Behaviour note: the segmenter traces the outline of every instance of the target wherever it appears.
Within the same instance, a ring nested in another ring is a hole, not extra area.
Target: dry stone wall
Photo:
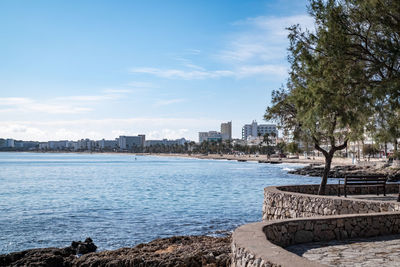
[[[263,230],[268,240],[277,245],[284,247],[296,244],[312,242],[336,240],[341,240],[349,238],[370,237],[383,235],[396,234],[400,234],[400,213],[389,213],[379,214],[378,213],[367,215],[352,215],[333,217],[321,217],[309,219],[286,220],[282,222],[266,225]]]
[[[298,186],[290,186],[268,187],[264,189],[263,222],[244,225],[235,230],[232,239],[232,266],[258,266],[308,266],[321,267],[326,265],[310,261],[285,250],[284,247],[296,244],[318,241],[340,240],[349,238],[368,237],[400,233],[400,203],[394,202],[360,200],[342,197],[337,197],[337,185],[327,185],[328,196],[317,196],[318,185],[302,185]],[[390,183],[387,187],[387,193],[398,193],[399,185]],[[369,194],[366,189],[350,188],[349,194]]]
[[[377,201],[359,200],[348,198],[335,196],[337,193],[337,185],[327,185],[328,196],[323,196],[315,195],[318,189],[318,185],[303,185],[301,186],[290,186],[268,187],[264,189],[263,220],[268,221],[266,220],[293,218],[334,215],[349,214],[372,213],[394,211],[400,211],[400,203],[392,202],[383,202]],[[387,192],[392,193],[397,192],[399,185],[395,184],[387,185]],[[350,194],[355,192],[350,191]]]

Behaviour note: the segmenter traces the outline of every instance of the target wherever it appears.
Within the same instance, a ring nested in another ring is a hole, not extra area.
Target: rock
[[[97,247],[93,242],[91,238],[89,237],[90,238],[86,238],[84,242],[78,241],[73,241],[71,244],[71,249],[72,247],[75,251],[75,254],[77,254],[81,255],[96,251]]]
[[[389,181],[396,181],[400,180],[400,169],[390,167],[380,166],[382,167],[375,166],[377,167],[365,166],[346,165],[344,166],[336,166],[331,169],[328,175],[329,178],[344,178],[347,174],[356,175],[365,175],[384,174],[389,175]],[[305,167],[290,171],[288,173],[292,174],[313,176],[314,177],[322,177],[324,167],[313,164]]]
[[[77,241],[72,242],[71,247],[59,248],[33,249],[4,255],[0,255],[0,266],[59,266],[63,267],[76,266],[175,266],[230,266],[231,250],[231,240],[230,236],[224,237],[194,236],[174,236],[176,237],[158,239],[146,244],[140,244],[132,248],[123,248],[111,251],[104,251],[95,253],[96,247],[90,237],[83,242]],[[85,254],[77,258],[76,254]]]
[[[300,230],[296,232],[295,237],[295,242],[298,243],[305,243],[313,241],[313,237],[314,237],[313,233],[310,231],[302,230]]]

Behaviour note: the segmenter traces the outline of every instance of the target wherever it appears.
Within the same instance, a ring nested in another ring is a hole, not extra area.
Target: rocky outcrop
[[[91,238],[87,238],[84,242],[78,241],[73,241],[69,247],[61,248],[50,248],[34,249],[17,252],[4,255],[0,255],[0,266],[68,266],[72,266],[72,262],[76,259],[77,255],[80,255],[88,253],[95,252],[97,248],[93,242]]]
[[[226,237],[192,236],[178,236],[169,238],[157,239],[149,243],[144,244],[140,244],[132,248],[123,248],[111,251],[105,251],[94,253],[81,253],[90,250],[91,245],[86,247],[80,242],[73,242],[71,246],[63,249],[56,248],[36,249],[13,253],[5,255],[0,255],[0,266],[105,266],[109,267],[114,266],[230,266],[230,261],[231,253],[230,244],[231,240],[230,236]],[[78,257],[79,252],[84,255]]]
[[[77,266],[229,266],[231,253],[230,248],[230,237],[219,238],[204,236],[180,236],[170,238],[158,239],[146,244],[140,244],[133,248],[124,248],[112,251],[105,251],[93,254],[88,254],[81,257],[73,263]]]
[[[382,174],[389,175],[390,180],[400,180],[400,169],[391,168],[387,167],[374,168],[373,166],[365,166],[347,165],[345,166],[336,166],[332,168],[329,173],[328,177],[333,178],[343,178],[347,175],[351,174],[352,175],[369,175]],[[291,174],[306,175],[310,176],[321,177],[323,174],[324,167],[320,165],[310,165],[305,167],[290,171],[288,172]]]

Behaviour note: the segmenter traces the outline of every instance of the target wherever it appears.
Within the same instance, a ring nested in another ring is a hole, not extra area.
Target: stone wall
[[[263,230],[267,225],[274,222],[257,222],[259,223],[246,224],[236,229],[232,236],[232,258],[231,265],[237,267],[273,267],[277,266],[284,267],[302,266],[313,267],[320,267],[324,265],[318,263],[309,261],[309,260],[298,256],[285,250],[285,249],[272,243],[267,239]]]
[[[242,226],[235,230],[232,239],[232,265],[238,267],[249,266],[325,266],[317,262],[314,262],[285,250],[284,247],[297,244],[320,241],[339,240],[350,238],[367,237],[394,234],[400,234],[400,213],[395,212],[389,213],[381,213],[358,215],[344,215],[316,217],[301,219],[288,219],[280,221],[272,221],[249,224]]]
[[[348,214],[371,213],[393,211],[400,211],[400,203],[394,202],[389,202],[360,200],[336,196],[337,192],[337,185],[327,185],[327,196],[323,196],[315,195],[318,189],[318,185],[304,185],[300,186],[290,186],[268,187],[264,189],[264,198],[262,216],[263,220],[268,220],[305,217]],[[397,193],[399,185],[395,184],[391,184],[387,186],[387,193]],[[360,188],[351,188],[349,194],[357,193]],[[363,194],[368,192],[362,192]]]
[[[312,242],[336,240],[341,240],[349,238],[370,237],[383,235],[400,234],[400,213],[384,213],[380,214],[355,215],[333,216],[292,220],[286,220],[282,222],[270,224],[266,225],[263,230],[268,240],[277,245],[284,247],[295,244]]]
[[[313,185],[294,185],[278,186],[279,190],[284,191],[299,193],[306,194],[310,194],[317,195],[319,187],[318,183]],[[367,194],[376,193],[376,188],[360,187],[348,187],[347,191],[349,195],[363,194]],[[338,184],[326,184],[326,195],[331,196],[338,196]],[[386,193],[398,193],[399,188],[399,184],[386,184]],[[343,195],[343,189],[341,189],[341,195]],[[379,193],[382,194],[382,190],[380,188]],[[343,184],[343,182],[340,183]]]
[[[232,266],[283,266],[310,266],[321,267],[325,265],[307,260],[284,249],[287,246],[302,243],[318,241],[340,240],[348,238],[367,237],[400,233],[400,202],[373,201],[341,197],[337,197],[337,185],[327,185],[327,196],[317,196],[318,185],[302,185],[300,186],[290,186],[268,187],[264,189],[263,222],[244,225],[235,230],[232,237]],[[398,193],[399,184],[388,184],[386,193]],[[351,188],[349,194],[365,194],[370,193],[365,189]]]

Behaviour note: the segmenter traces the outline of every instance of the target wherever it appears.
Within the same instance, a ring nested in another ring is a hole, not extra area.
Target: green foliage
[[[370,157],[375,155],[379,153],[379,147],[375,144],[366,144],[364,145],[362,150],[364,155],[368,155],[368,158],[370,158]]]
[[[293,154],[300,153],[301,153],[301,149],[300,151],[298,144],[295,142],[290,142],[292,143],[288,143],[285,148],[286,148],[286,151]]]
[[[313,140],[315,147],[324,154],[326,162],[319,193],[324,194],[326,184],[332,158],[335,152],[345,148],[348,140],[361,135],[365,125],[372,113],[370,86],[365,73],[366,63],[353,57],[352,37],[347,34],[347,27],[351,26],[343,16],[345,12],[344,6],[335,1],[313,0],[310,6],[310,13],[314,18],[316,25],[315,33],[304,31],[297,25],[290,27],[290,34],[289,61],[291,65],[290,77],[285,89],[274,91],[272,95],[272,106],[266,109],[265,119],[275,119],[283,130],[292,130],[295,138],[303,140]],[[328,151],[322,148],[322,144],[330,145]]]
[[[281,143],[277,143],[276,148],[276,150],[281,154],[285,152],[283,151],[287,151],[287,144],[284,142],[279,142]]]

